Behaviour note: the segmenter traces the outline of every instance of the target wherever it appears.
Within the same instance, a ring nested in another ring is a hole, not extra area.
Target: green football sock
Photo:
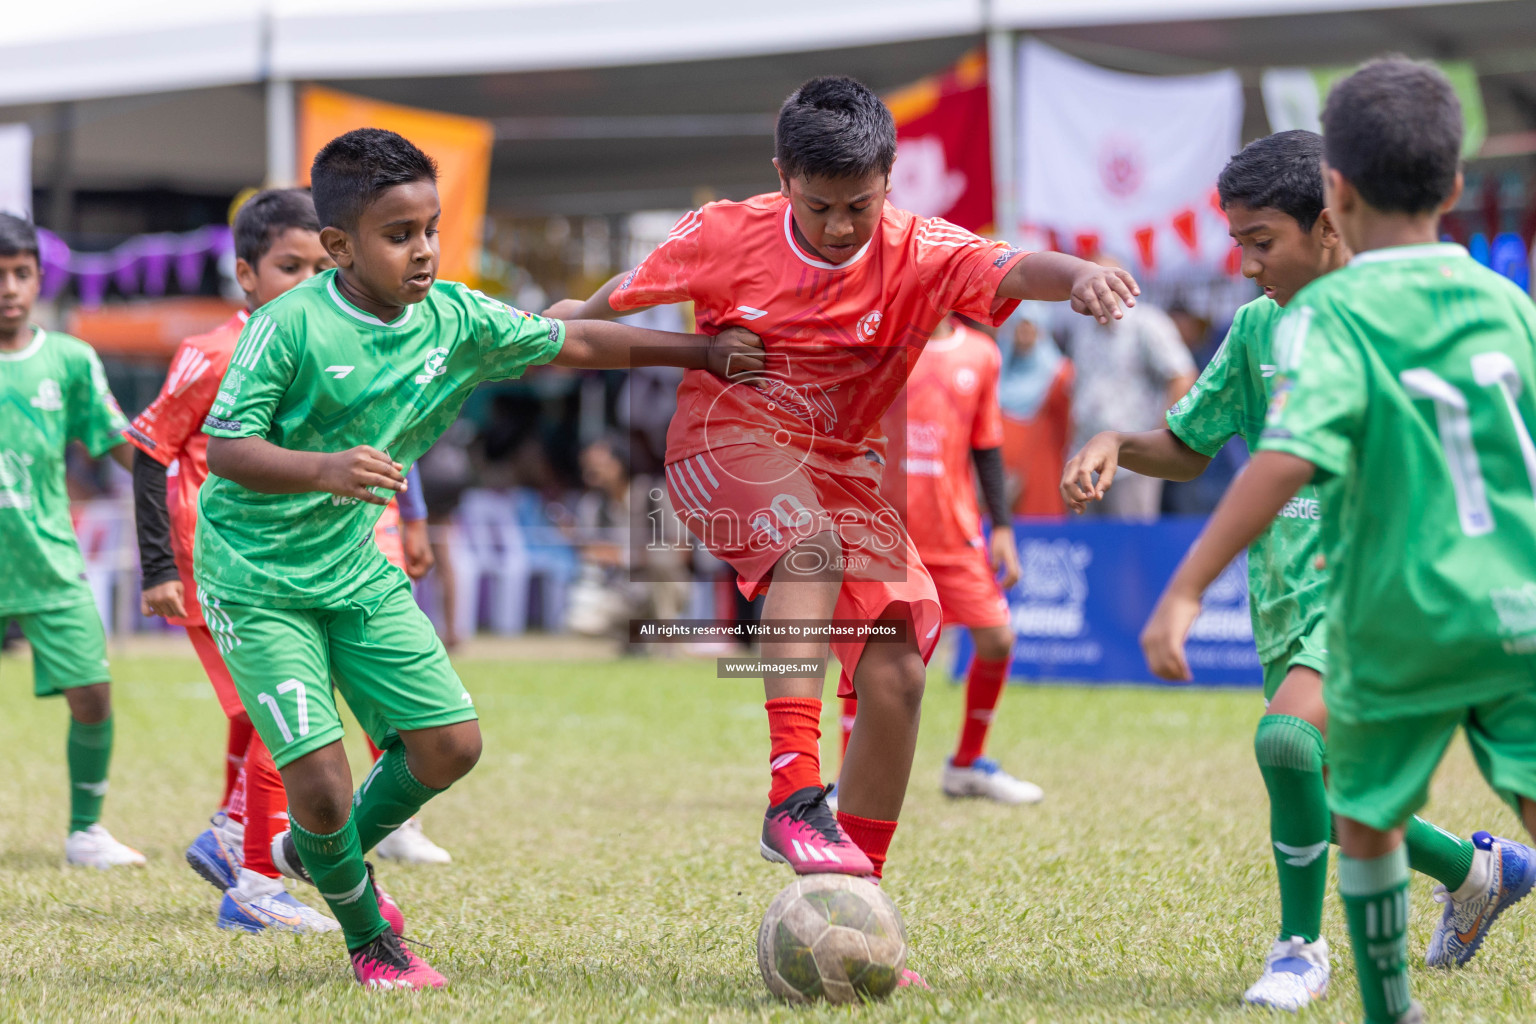
[[[445,790],[431,788],[417,780],[409,769],[403,744],[396,743],[383,753],[354,796],[354,814],[361,851],[365,853],[419,811],[425,803]]]
[[[1407,954],[1409,865],[1406,850],[1401,846],[1385,855],[1367,860],[1358,860],[1339,854],[1339,886],[1344,902],[1367,1024],[1394,1024],[1411,1006]]]
[[[1404,845],[1407,849],[1408,862],[1412,870],[1430,876],[1454,893],[1465,882],[1472,868],[1475,848],[1470,840],[1452,834],[1414,815],[1406,824]]]
[[[81,831],[98,822],[108,785],[108,773],[113,743],[113,720],[111,716],[98,723],[83,723],[71,719],[67,741],[67,759],[70,781],[71,806],[70,831]]]
[[[389,926],[380,914],[374,890],[370,884],[358,838],[354,815],[336,832],[326,835],[317,835],[306,830],[295,821],[290,820],[290,829],[301,861],[342,928],[347,948],[354,951],[381,935]]]
[[[1323,773],[1323,737],[1316,727],[1300,718],[1283,715],[1267,715],[1261,718],[1255,734],[1255,755],[1270,798],[1271,837],[1278,876],[1281,901],[1280,939],[1299,937],[1311,943],[1320,937],[1328,872],[1328,844],[1331,820],[1327,805]]]

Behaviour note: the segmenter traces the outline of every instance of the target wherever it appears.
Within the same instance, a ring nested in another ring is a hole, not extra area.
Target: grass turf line
[[[99,873],[61,868],[66,817],[63,701],[31,699],[28,663],[9,657],[0,669],[7,697],[0,732],[0,910],[0,1021],[393,1021],[402,1016],[439,1020],[813,1021],[847,1018],[849,1010],[787,1008],[768,997],[754,968],[753,943],[761,912],[791,876],[755,851],[767,781],[764,715],[756,682],[715,680],[712,662],[459,663],[481,713],[487,748],[478,769],[424,812],[428,833],[455,854],[448,868],[383,865],[382,875],[452,987],[442,993],[367,994],[354,985],[337,937],[244,936],[214,929],[218,894],[184,865],[182,849],[203,826],[222,781],[224,719],[192,656],[114,659],[118,746],[104,823],[151,859],[148,870]],[[852,1012],[871,1021],[1254,1021],[1239,997],[1256,977],[1278,916],[1265,801],[1250,742],[1261,699],[1255,692],[1011,687],[1003,698],[990,750],[1007,768],[1046,787],[1046,803],[1022,810],[942,798],[936,783],[959,723],[962,692],[932,678],[916,768],[886,884],[907,920],[914,964],[935,988]],[[1471,968],[1451,974],[1414,968],[1415,991],[1437,1021],[1510,1021],[1536,1018],[1529,908],[1507,913]],[[1433,819],[1463,834],[1480,827],[1518,836],[1519,824],[1484,788],[1460,742],[1436,782]],[[1333,992],[1301,1021],[1358,1020],[1356,991],[1335,887],[1324,926],[1336,953]],[[1427,879],[1414,878],[1412,956],[1419,963],[1436,912]],[[823,749],[835,752],[835,701],[827,702]],[[361,778],[362,744],[354,732],[348,740]]]

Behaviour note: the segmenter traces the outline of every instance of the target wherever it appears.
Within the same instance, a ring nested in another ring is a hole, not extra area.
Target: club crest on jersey
[[[57,382],[51,379],[45,379],[39,383],[37,394],[29,400],[32,406],[43,411],[59,411],[63,408],[61,388]]]
[[[444,373],[446,358],[449,353],[447,348],[439,347],[431,350],[428,354],[423,366],[423,372],[415,376],[415,383],[420,384],[426,384]]]
[[[963,367],[955,373],[954,382],[956,390],[962,394],[970,392],[976,388],[978,381],[975,371],[968,367]]]
[[[856,326],[856,334],[859,341],[868,342],[874,339],[880,328],[883,317],[881,310],[872,310],[861,317]]]

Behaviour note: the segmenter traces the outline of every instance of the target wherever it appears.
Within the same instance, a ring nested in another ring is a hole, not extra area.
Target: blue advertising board
[[[1022,569],[1021,581],[1007,594],[1016,642],[1011,676],[1026,681],[1159,682],[1147,669],[1137,638],[1163,588],[1206,520],[1198,517],[1167,517],[1152,523],[1129,523],[1097,518],[1074,518],[1063,520],[1018,520],[1015,525]],[[1262,668],[1256,656],[1249,609],[1246,554],[1229,566],[1206,594],[1203,609],[1190,634],[1186,654],[1197,685],[1262,685]],[[971,644],[967,633],[960,642],[956,673],[970,660]]]

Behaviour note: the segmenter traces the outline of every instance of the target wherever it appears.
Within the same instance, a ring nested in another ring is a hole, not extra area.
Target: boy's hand
[[[1006,524],[1000,527],[995,525],[991,533],[989,564],[1001,588],[1006,592],[1020,579],[1021,571],[1015,539],[1011,528]]]
[[[388,505],[389,498],[379,496],[373,489],[382,488],[397,492],[405,490],[406,486],[401,464],[392,461],[387,454],[367,445],[361,445],[345,451],[324,455],[314,489],[379,505]]]
[[[1112,318],[1117,320],[1123,317],[1122,303],[1126,308],[1135,306],[1139,288],[1133,276],[1125,269],[1101,267],[1095,264],[1086,264],[1073,279],[1070,301],[1075,312],[1093,316],[1100,324],[1107,324]]]
[[[567,298],[559,301],[547,308],[541,315],[547,318],[565,320],[576,319],[580,318],[580,313],[584,305],[583,301],[572,298]]]
[[[734,379],[763,372],[766,365],[766,356],[762,340],[759,336],[743,327],[733,326],[712,337],[709,342],[707,365],[709,371],[725,379]]]
[[[419,580],[426,576],[436,562],[430,547],[427,522],[422,520],[401,523],[400,532],[405,562],[404,570],[411,580]]]
[[[153,586],[141,593],[141,611],[144,616],[182,617],[186,616],[184,586],[180,580],[172,580]]]
[[[1163,593],[1140,636],[1140,641],[1148,666],[1156,676],[1170,681],[1187,682],[1192,678],[1185,654],[1185,644],[1188,633],[1200,612],[1201,603],[1198,595],[1190,596],[1171,589]]]
[[[1072,512],[1080,514],[1086,511],[1087,502],[1101,500],[1111,485],[1118,468],[1120,445],[1118,435],[1111,430],[1096,435],[1075,455],[1065,464],[1059,492]]]

